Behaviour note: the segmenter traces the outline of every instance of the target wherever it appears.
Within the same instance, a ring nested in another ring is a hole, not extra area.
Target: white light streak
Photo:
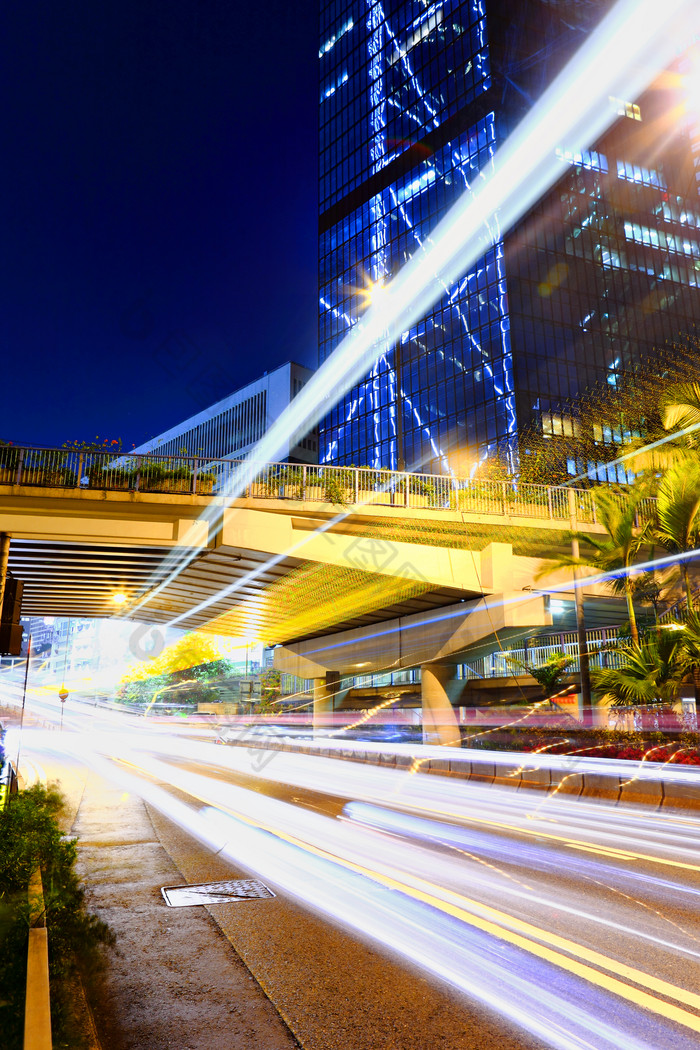
[[[210,505],[201,517],[213,531],[218,528],[224,508],[242,493],[253,472],[252,460],[273,462],[279,459],[291,433],[313,428],[339,399],[370,372],[379,352],[422,317],[492,244],[490,226],[497,216],[502,232],[512,227],[561,175],[561,163],[555,151],[565,141],[574,152],[587,150],[617,116],[609,96],[636,98],[700,29],[700,5],[694,0],[620,0],[495,155],[492,169],[475,193],[459,200],[431,234],[426,252],[413,257],[387,286],[381,304],[372,305],[258,443],[248,464],[242,464],[232,477],[226,493]],[[182,546],[165,558],[162,567],[166,577],[147,597],[155,597],[197,556],[197,526],[183,538]],[[133,617],[149,598],[145,598],[129,611]]]

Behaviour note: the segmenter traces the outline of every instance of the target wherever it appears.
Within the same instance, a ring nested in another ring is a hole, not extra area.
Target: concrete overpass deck
[[[323,502],[309,487],[305,499],[281,497],[277,489],[242,497],[227,507],[222,497],[170,492],[116,491],[61,486],[0,484],[0,530],[11,536],[9,569],[25,581],[24,613],[31,615],[113,616],[113,593],[124,592],[131,600],[124,613],[160,624],[177,618],[180,627],[195,628],[211,624],[213,629],[236,635],[264,634],[271,641],[299,640],[319,634],[364,627],[503,591],[531,588],[542,557],[566,543],[566,526],[560,496],[538,487],[538,507],[552,515],[545,518],[525,514],[526,506],[498,497],[486,501],[482,490],[472,494],[480,509],[467,506],[467,490],[460,490],[462,507],[444,505],[396,506],[396,492],[372,492],[372,501],[341,506]],[[213,504],[221,508],[216,530],[202,516]],[[190,562],[173,575],[170,564],[184,554]],[[599,533],[603,527],[591,521],[578,526]],[[435,495],[422,495],[423,504],[435,504]],[[534,556],[513,554],[514,549],[531,550]],[[510,554],[504,563],[504,548],[510,543]]]

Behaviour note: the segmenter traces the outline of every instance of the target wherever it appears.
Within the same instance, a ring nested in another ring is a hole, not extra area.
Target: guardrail
[[[387,505],[405,508],[461,511],[468,514],[555,521],[569,524],[573,509],[578,525],[598,524],[594,489],[580,489],[513,482],[483,481],[449,475],[422,474],[358,467],[257,462],[249,460],[214,459],[191,456],[125,455],[111,451],[99,452],[0,445],[0,484],[38,486],[59,489],[89,488],[112,491],[162,492],[172,494],[213,495],[227,491],[237,478],[243,479],[243,495],[263,499],[291,499],[307,502],[326,502],[339,505],[364,504]],[[640,521],[653,513],[654,499],[643,500],[639,506]],[[569,492],[574,492],[573,507],[569,503]]]

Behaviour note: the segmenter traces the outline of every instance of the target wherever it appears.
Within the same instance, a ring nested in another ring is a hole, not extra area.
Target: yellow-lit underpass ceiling
[[[305,564],[294,569],[263,590],[210,621],[205,630],[226,635],[261,640],[273,644],[315,635],[332,628],[345,629],[373,620],[377,622],[457,601],[465,595],[458,590],[436,589],[422,582],[327,564]],[[556,549],[567,550],[566,533],[549,529],[545,535],[532,536],[532,529],[486,523],[461,524],[411,519],[398,522],[360,520],[350,515],[330,532],[355,535],[360,539],[406,542],[416,545],[416,565],[420,568],[421,548],[426,546],[479,550],[492,542],[512,543],[516,552],[537,557],[547,557]]]
[[[396,607],[396,616],[415,611],[410,602],[430,589],[424,583],[328,565],[308,564],[295,569],[260,593],[213,620],[207,625],[207,632],[264,640],[270,645],[293,638],[301,638],[318,633],[341,622],[348,627],[361,615],[364,623],[372,612]],[[385,614],[376,620],[387,618]]]

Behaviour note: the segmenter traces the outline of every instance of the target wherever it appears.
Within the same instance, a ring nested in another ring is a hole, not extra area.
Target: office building
[[[242,459],[248,456],[266,431],[304,386],[312,374],[312,370],[293,362],[287,362],[224,398],[213,405],[149,440],[134,450],[132,454],[156,453],[160,455],[173,456],[183,455],[214,459]],[[282,459],[294,463],[318,463],[318,435],[315,429],[292,437],[283,452]]]
[[[576,400],[587,388],[615,385],[639,360],[693,329],[700,316],[700,211],[697,135],[686,115],[679,115],[680,78],[673,75],[654,85],[641,99],[610,99],[618,116],[602,139],[585,152],[573,152],[564,141],[556,153],[562,176],[549,193],[511,230],[490,229],[492,247],[396,345],[380,347],[372,373],[341,400],[320,426],[320,461],[443,471],[507,445],[517,457],[517,433],[529,425],[553,436],[571,429]],[[334,0],[322,5],[320,63],[319,357],[325,361],[366,307],[368,288],[391,279],[422,244],[450,206],[488,171],[496,150],[611,5],[605,0],[458,0],[443,3]]]

